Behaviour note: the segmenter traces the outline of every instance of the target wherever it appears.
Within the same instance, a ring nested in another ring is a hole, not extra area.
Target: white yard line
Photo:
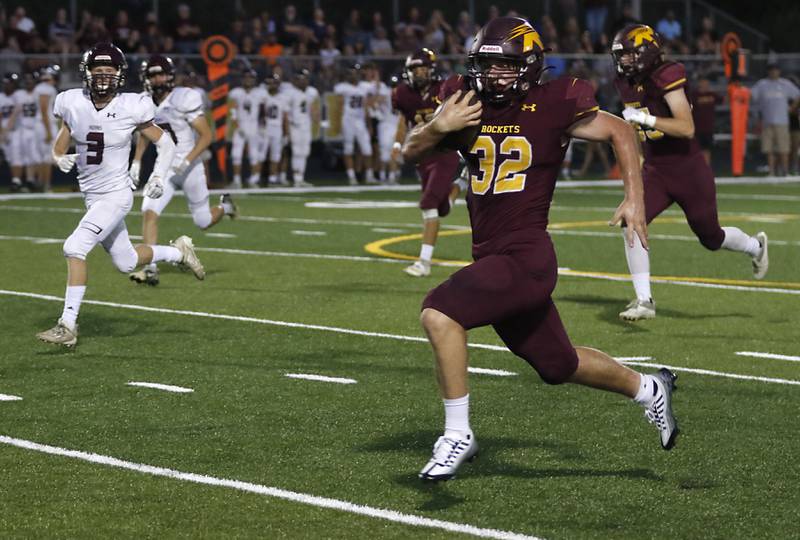
[[[785,355],[772,353],[760,352],[743,351],[739,351],[739,352],[734,353],[739,356],[743,356],[759,358],[780,360],[787,361],[800,362],[800,356]]]
[[[408,232],[404,229],[384,228],[380,228],[378,227],[376,228],[372,228],[372,232],[383,233],[398,234]]]
[[[223,487],[289,501],[301,504],[334,510],[412,526],[421,527],[502,540],[538,540],[535,537],[513,532],[478,527],[472,525],[429,518],[387,509],[372,507],[326,497],[322,497],[248,482],[179,471],[172,469],[128,461],[104,455],[62,448],[7,436],[0,436],[0,443],[23,449],[51,455],[66,457],[100,465],[127,470],[149,475],[209,486]]]
[[[302,329],[324,331],[343,334],[383,338],[411,342],[428,343],[427,339],[422,337],[367,331],[336,327],[266,319],[260,318],[165,308],[92,300],[83,300],[84,304],[148,312],[180,315],[241,322],[247,322],[266,325]],[[800,381],[792,381],[762,377],[758,377],[713,371],[671,366],[663,366],[676,370],[729,378],[786,384],[796,384],[800,385]],[[37,299],[58,302],[63,302],[63,298],[50,295],[0,289],[0,295]],[[475,343],[468,343],[468,347],[506,352],[510,352],[506,347],[496,345]],[[620,361],[634,365],[641,365],[653,367],[659,367],[663,365],[641,362],[637,360],[630,360],[626,358],[650,358],[648,357],[619,357]]]
[[[324,382],[328,382],[342,384],[356,384],[357,380],[349,378],[333,377],[319,375],[315,374],[293,373],[286,373],[285,376],[289,378]]]
[[[630,361],[626,361],[625,364],[638,366],[658,368],[664,367],[679,372],[685,372],[741,380],[745,380],[788,385],[796,385],[800,386],[800,380],[794,380],[737,374],[703,369],[674,366],[658,363]]]
[[[471,373],[490,375],[505,377],[515,376],[518,375],[517,373],[504,370],[483,368],[469,366],[467,370]]]
[[[205,236],[213,238],[221,238],[226,239],[235,238],[238,236],[234,234],[224,233],[207,232],[203,234]]]
[[[190,388],[183,387],[158,383],[144,382],[134,381],[130,381],[126,383],[128,386],[139,387],[161,390],[174,393],[191,393],[195,391]]]
[[[605,237],[618,239],[622,239],[622,235],[621,231],[617,232],[603,231],[585,231],[561,229],[554,229],[547,232],[551,235],[573,236],[596,237]],[[695,243],[699,243],[696,236],[683,235],[656,234],[648,233],[648,239],[671,241],[682,241]],[[769,238],[769,246],[800,246],[800,241],[790,241],[778,240]]]
[[[4,394],[0,394],[0,401],[18,401],[23,399],[22,397],[11,395]]]
[[[322,231],[300,230],[292,230],[291,233],[295,235],[302,236],[326,236],[328,232]]]

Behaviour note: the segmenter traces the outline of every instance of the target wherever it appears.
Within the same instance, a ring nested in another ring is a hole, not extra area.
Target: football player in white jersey
[[[366,114],[368,89],[369,85],[360,80],[361,76],[361,68],[360,64],[356,64],[347,71],[347,82],[341,82],[335,85],[333,90],[335,94],[342,96],[343,100],[343,107],[341,129],[343,141],[343,156],[350,185],[357,185],[353,156],[356,141],[361,155],[366,162],[365,183],[375,183],[373,171],[371,164],[372,152]]]
[[[319,92],[313,87],[309,85],[310,73],[304,68],[295,75],[292,87],[287,90],[290,114],[289,136],[291,151],[291,167],[295,187],[307,187],[312,185],[305,181],[305,171],[308,157],[311,149],[312,133],[313,124],[319,122],[320,114]]]
[[[262,163],[261,148],[261,137],[259,133],[259,115],[263,104],[266,99],[266,89],[256,85],[257,81],[257,75],[254,69],[247,69],[242,75],[242,86],[233,89],[229,94],[230,110],[233,132],[231,154],[234,174],[234,178],[232,187],[237,189],[242,187],[241,171],[243,154],[246,146],[250,169],[250,176],[247,182],[249,186],[257,186],[260,179]]]
[[[261,154],[264,161],[269,160],[269,172],[268,181],[269,185],[289,185],[285,179],[278,176],[284,142],[284,138],[288,133],[288,103],[285,94],[280,92],[281,78],[278,73],[274,73],[265,80],[267,91],[266,98],[264,102],[264,122]]]
[[[39,107],[37,99],[34,93],[35,79],[32,73],[25,73],[22,77],[22,88],[17,89],[13,95],[18,111],[14,133],[15,140],[13,153],[16,160],[17,171],[21,174],[24,168],[26,182],[34,188],[37,184],[38,172],[37,168],[41,161],[39,154],[40,144],[37,137],[39,120]]]
[[[367,81],[370,87],[370,115],[375,121],[377,154],[374,160],[374,167],[378,169],[380,182],[396,183],[396,164],[391,158],[396,129],[399,119],[399,114],[394,111],[392,105],[392,89],[380,79],[380,72],[376,65],[370,65],[367,71]]]
[[[0,142],[2,146],[4,157],[12,172],[12,180],[11,187],[12,191],[18,191],[23,188],[22,179],[22,168],[18,161],[17,140],[15,133],[19,126],[18,119],[20,112],[14,97],[20,77],[15,73],[7,73],[3,79],[3,91],[0,95]]]
[[[145,187],[145,194],[156,199],[164,190],[164,179],[175,152],[175,145],[169,136],[153,123],[155,108],[151,100],[139,94],[118,92],[124,84],[127,63],[122,52],[111,43],[99,43],[84,53],[79,67],[84,87],[61,92],[55,100],[54,113],[62,122],[52,149],[53,160],[62,172],[69,172],[77,162],[79,187],[84,196],[87,212],[62,247],[69,268],[63,313],[55,326],[36,335],[41,341],[71,347],[77,343],[78,332],[77,317],[86,288],[88,273],[86,256],[99,242],[109,254],[116,268],[122,272],[131,272],[136,266],[156,261],[168,261],[190,269],[197,279],[204,279],[205,271],[197,258],[190,238],[182,235],[169,246],[132,245],[123,219],[133,206],[132,182],[127,170],[133,133],[137,131],[155,143],[159,153],[153,171]],[[72,141],[76,144],[76,154],[66,154]]]
[[[57,87],[60,68],[57,64],[44,68],[39,74],[38,83],[34,89],[34,94],[38,102],[39,112],[38,132],[37,137],[40,143],[39,154],[40,159],[39,174],[42,190],[46,192],[51,192],[52,168],[51,149],[58,127],[53,112],[55,98],[58,92]]]
[[[168,171],[163,193],[159,198],[153,198],[145,194],[142,204],[143,222],[143,244],[154,245],[158,239],[158,219],[178,189],[183,191],[195,225],[204,230],[216,224],[226,215],[236,216],[236,207],[229,194],[222,194],[219,205],[210,208],[206,174],[201,155],[210,145],[212,138],[211,129],[205,117],[202,95],[199,91],[183,86],[175,86],[175,69],[171,58],[156,54],[141,63],[140,76],[145,91],[143,95],[156,105],[155,124],[171,137],[176,146],[175,155]],[[130,280],[155,286],[160,282],[156,263],[152,262],[140,270],[130,274]],[[138,183],[141,169],[141,160],[149,143],[147,137],[139,137],[129,172],[134,183]]]

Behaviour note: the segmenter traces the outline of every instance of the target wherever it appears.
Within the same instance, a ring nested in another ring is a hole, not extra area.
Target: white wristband
[[[656,117],[647,113],[645,113],[645,115],[643,123],[647,126],[651,128],[654,128],[656,121]]]

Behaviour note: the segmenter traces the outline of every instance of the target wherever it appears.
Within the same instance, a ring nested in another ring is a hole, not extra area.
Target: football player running
[[[140,76],[145,92],[141,95],[155,103],[155,124],[168,135],[176,146],[175,155],[168,171],[162,194],[156,198],[145,193],[142,203],[143,223],[143,244],[154,245],[158,239],[158,219],[178,189],[183,191],[195,225],[202,230],[210,228],[227,215],[235,218],[237,209],[229,194],[222,194],[219,205],[210,208],[206,174],[201,155],[210,145],[212,138],[211,130],[205,117],[202,94],[196,89],[175,85],[175,69],[171,58],[157,54],[142,62]],[[130,280],[156,286],[159,282],[159,274],[156,262],[151,262],[142,269],[130,274]],[[148,137],[139,137],[129,173],[134,184],[138,184],[141,168],[141,160],[149,143]]]
[[[71,89],[56,95],[54,114],[62,123],[52,149],[53,160],[62,172],[69,172],[77,162],[79,186],[88,210],[62,247],[69,267],[64,307],[56,326],[36,335],[40,340],[69,347],[76,345],[78,334],[77,317],[86,288],[88,275],[86,257],[99,242],[109,254],[120,272],[130,272],[138,265],[161,261],[173,262],[191,270],[197,279],[203,279],[205,275],[203,267],[196,255],[190,238],[182,235],[169,246],[133,245],[130,241],[124,219],[133,206],[133,185],[127,169],[133,132],[137,131],[156,145],[158,153],[153,172],[144,189],[150,198],[158,198],[164,191],[164,180],[175,153],[175,145],[169,136],[153,123],[155,108],[150,98],[134,93],[120,93],[128,66],[123,53],[111,43],[99,43],[84,53],[79,68],[84,88]],[[72,141],[76,144],[76,154],[66,154]]]
[[[768,237],[763,231],[752,237],[735,227],[721,227],[718,220],[714,174],[703,156],[702,149],[694,136],[694,124],[688,94],[686,71],[682,64],[665,60],[660,37],[651,27],[641,24],[629,24],[615,35],[611,51],[618,76],[615,85],[625,107],[623,117],[635,126],[644,145],[644,164],[643,171],[646,220],[648,224],[676,201],[681,208],[692,230],[705,248],[715,251],[721,248],[744,253],[751,258],[754,278],[762,279],[768,271]],[[655,318],[656,311],[651,292],[649,252],[635,237],[632,247],[626,241],[625,252],[636,296],[619,315],[622,319],[632,321]]]
[[[403,148],[404,157],[415,163],[452,142],[465,157],[470,173],[468,200],[473,239],[474,263],[460,270],[428,294],[422,305],[421,322],[435,353],[437,378],[445,409],[445,432],[435,443],[432,457],[418,475],[425,480],[443,480],[454,477],[460,465],[476,455],[479,448],[469,423],[469,405],[466,330],[491,324],[509,349],[530,364],[547,384],[571,383],[623,394],[645,407],[645,416],[658,427],[662,448],[671,449],[678,433],[671,402],[675,376],[664,368],[654,375],[638,374],[597,349],[572,346],[551,297],[558,276],[554,247],[546,230],[550,205],[567,141],[571,137],[612,143],[619,160],[624,183],[624,198],[611,220],[628,222],[628,243],[637,235],[646,246],[646,229],[637,140],[633,129],[623,120],[599,110],[590,82],[568,77],[540,84],[545,55],[539,35],[526,19],[502,17],[491,20],[479,31],[468,56],[469,76],[450,78],[442,88],[443,106],[430,122],[414,127]]]
[[[285,91],[289,104],[289,138],[291,149],[291,168],[295,187],[308,187],[312,185],[304,180],[307,161],[311,150],[312,126],[320,121],[320,112],[319,93],[315,87],[309,85],[310,79],[310,74],[308,70],[302,69],[294,77],[292,86]]]
[[[423,226],[423,235],[419,259],[411,265],[405,268],[406,273],[414,277],[424,277],[430,274],[431,262],[440,226],[439,219],[448,215],[454,202],[461,190],[466,189],[466,182],[456,178],[461,168],[459,154],[453,150],[433,154],[417,164],[416,168],[422,184],[422,192],[419,205],[422,212]],[[443,82],[434,78],[436,57],[433,51],[423,48],[408,56],[405,63],[406,82],[400,82],[392,93],[392,107],[402,114],[396,125],[394,148],[394,161],[398,160],[402,144],[410,127],[428,121],[440,103],[439,94]]]
[[[232,188],[238,189],[242,187],[241,171],[243,154],[246,146],[250,169],[250,176],[246,183],[251,187],[257,187],[260,181],[262,158],[260,152],[262,144],[259,132],[259,114],[266,98],[266,90],[257,85],[257,72],[252,69],[247,69],[242,75],[242,86],[233,89],[228,95],[232,105],[230,111],[233,130],[231,153],[234,175]]]

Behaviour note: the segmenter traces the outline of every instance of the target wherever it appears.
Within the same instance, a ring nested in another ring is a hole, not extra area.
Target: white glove
[[[149,198],[154,199],[160,198],[163,194],[164,188],[163,181],[159,177],[150,175],[152,176],[149,179],[144,188],[144,195]]]
[[[325,129],[329,128],[330,126],[330,124],[328,120],[322,120],[319,122],[320,128]]]
[[[63,154],[55,157],[56,164],[61,171],[67,174],[73,167],[77,158],[77,154]]]
[[[134,188],[138,188],[140,181],[140,177],[141,161],[133,161],[130,166],[128,174],[133,184]]]
[[[652,128],[655,126],[656,121],[656,117],[644,111],[629,107],[626,107],[623,111],[623,117],[626,121],[646,126]]]
[[[173,174],[177,176],[177,175],[181,175],[191,166],[191,162],[183,158],[178,164],[173,167]]]

